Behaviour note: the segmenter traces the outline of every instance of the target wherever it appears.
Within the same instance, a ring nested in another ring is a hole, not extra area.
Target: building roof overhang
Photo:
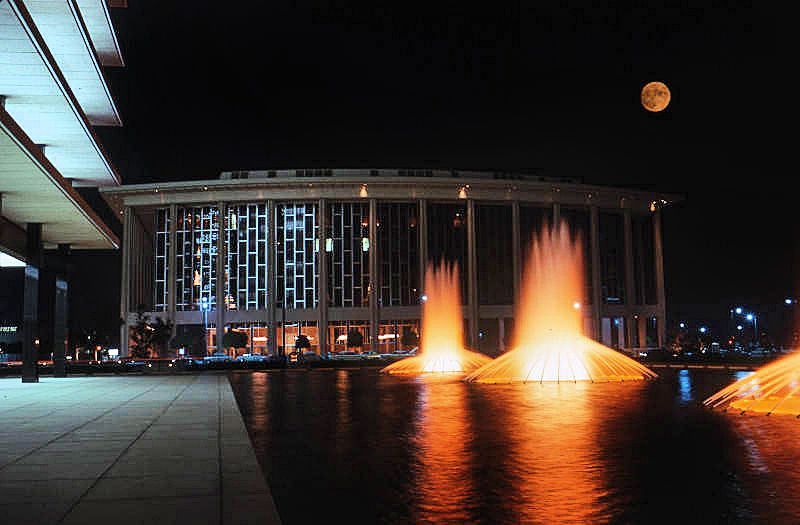
[[[0,196],[2,200],[2,217],[23,229],[28,223],[42,223],[42,238],[46,247],[53,247],[59,244],[68,244],[75,249],[110,249],[119,247],[119,239],[53,165],[7,112],[0,107]]]
[[[0,1],[0,91],[5,109],[22,128],[35,144],[43,146],[48,159],[65,178],[72,179],[75,186],[100,186],[119,185],[120,178],[104,152],[79,101],[25,5],[19,0]],[[96,80],[87,82],[93,85],[96,92],[105,91],[104,87],[98,87],[97,70],[88,70],[88,75]],[[79,46],[80,33],[74,33],[66,39]],[[72,57],[84,61],[92,59],[80,53],[89,53],[85,49]]]
[[[26,0],[25,5],[35,25],[91,124],[102,126],[121,126],[122,122],[103,73],[82,12],[74,2],[61,0]]]
[[[154,207],[182,204],[200,205],[221,202],[251,202],[268,199],[279,200],[317,199],[348,200],[362,200],[366,198],[402,201],[425,199],[432,201],[457,201],[467,198],[483,202],[520,202],[546,205],[556,203],[568,206],[596,206],[609,209],[630,209],[635,212],[645,213],[684,200],[680,195],[634,189],[564,182],[521,180],[496,180],[481,178],[418,178],[398,177],[342,176],[338,177],[316,177],[216,180],[130,185],[102,189],[101,193],[112,209],[120,214],[125,206],[142,207]]]
[[[108,3],[104,0],[76,0],[78,6],[100,62],[104,66],[111,66],[120,67],[124,66],[124,62],[108,8],[109,4],[113,7],[127,7],[127,2],[112,1]]]

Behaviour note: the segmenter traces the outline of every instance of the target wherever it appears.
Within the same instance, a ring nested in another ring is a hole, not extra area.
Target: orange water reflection
[[[598,440],[600,422],[609,417],[605,412],[610,405],[615,410],[624,410],[629,398],[641,394],[619,384],[592,385],[588,383],[566,384],[562,383],[486,385],[460,383],[450,378],[435,379],[426,377],[418,379],[422,384],[419,403],[414,512],[417,521],[427,523],[462,523],[487,522],[518,523],[602,523],[610,521],[608,506],[603,502],[607,484],[604,474],[604,444]],[[484,508],[486,501],[506,500],[506,505]],[[487,512],[499,512],[506,515],[487,516]],[[596,403],[597,399],[614,400],[610,403]],[[493,478],[500,471],[502,476]]]

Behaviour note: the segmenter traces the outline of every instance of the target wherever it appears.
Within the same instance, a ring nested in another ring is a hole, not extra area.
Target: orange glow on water
[[[656,374],[634,360],[583,335],[581,306],[584,287],[583,254],[579,243],[571,236],[564,222],[557,228],[545,228],[533,241],[523,284],[513,349],[470,375],[465,380],[485,383],[574,381],[623,381],[655,378]]]
[[[490,358],[482,354],[469,351],[464,348],[463,321],[461,308],[459,272],[456,266],[449,266],[442,262],[437,269],[428,265],[425,281],[425,292],[427,299],[423,304],[422,333],[419,355],[407,358],[385,367],[382,371],[393,374],[447,373],[470,372],[489,362]]]
[[[705,405],[713,408],[720,407],[730,407],[745,412],[751,412],[771,414],[788,414],[800,416],[800,352],[796,352],[760,368],[754,373],[730,385],[704,401]]]

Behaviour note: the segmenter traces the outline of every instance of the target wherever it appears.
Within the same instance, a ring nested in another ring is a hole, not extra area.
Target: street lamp
[[[746,318],[747,320],[753,323],[753,340],[757,345],[758,341],[758,326],[757,315],[756,315],[752,313],[747,313]]]
[[[702,325],[699,329],[700,333],[701,333],[705,334],[707,331],[707,327],[703,326]]]
[[[202,313],[204,326],[204,332],[206,339],[208,336],[208,314],[210,307],[209,301],[207,296],[202,296],[200,300],[200,309]]]
[[[735,308],[735,312],[737,315],[741,315],[743,310],[742,307],[737,307]]]
[[[684,322],[680,322],[679,324],[679,328],[684,329],[686,328],[686,323]]]

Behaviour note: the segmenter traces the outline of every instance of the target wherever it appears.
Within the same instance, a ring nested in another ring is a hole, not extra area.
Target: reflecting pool
[[[391,376],[368,369],[349,370],[279,371],[230,374],[231,382],[284,524],[344,520],[348,523],[519,523],[702,522],[707,523],[800,522],[800,496],[795,490],[800,480],[800,421],[792,417],[744,415],[714,411],[701,407],[701,401],[737,378],[733,373],[701,371],[659,371],[660,380],[628,383],[473,384],[451,376]]]

